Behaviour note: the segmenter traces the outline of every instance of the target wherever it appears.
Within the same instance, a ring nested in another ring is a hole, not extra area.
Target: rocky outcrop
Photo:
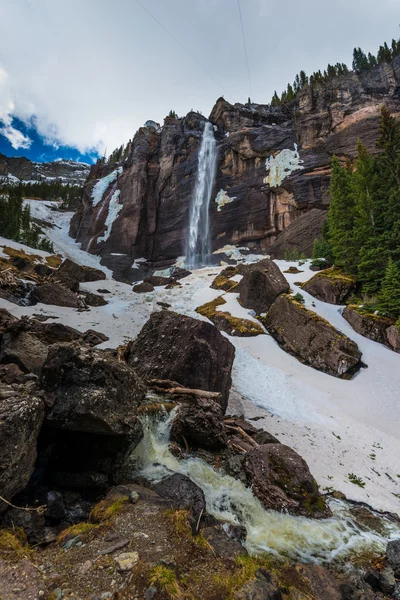
[[[242,279],[234,291],[240,293],[239,302],[243,307],[254,310],[258,314],[266,312],[278,296],[289,291],[289,285],[287,281],[277,265],[271,259],[266,259],[248,266]]]
[[[187,387],[218,392],[222,393],[222,406],[225,411],[231,384],[231,372],[235,351],[232,345],[215,327],[208,323],[169,311],[154,312],[137,337],[128,347],[126,354],[127,362],[134,367],[143,379],[171,379]]]
[[[102,270],[77,264],[69,259],[65,259],[64,261],[53,275],[53,277],[63,283],[64,281],[75,280],[79,283],[99,281],[106,279],[106,275]]]
[[[319,272],[301,286],[304,290],[319,300],[333,304],[344,304],[346,300],[355,288],[355,279],[332,266],[332,268]]]
[[[25,373],[32,373],[39,375],[47,356],[48,347],[35,336],[28,332],[23,331],[19,332],[10,331],[3,334],[0,344],[0,363],[14,363]]]
[[[28,393],[23,389],[19,390],[10,386],[0,385],[0,495],[8,501],[12,500],[13,496],[25,488],[33,471],[37,453],[37,440],[44,414],[44,405],[40,398]],[[0,514],[6,509],[7,505],[0,500]]]
[[[378,315],[367,313],[355,305],[349,305],[344,308],[342,315],[345,320],[349,323],[356,332],[374,341],[385,345],[391,349],[398,352],[400,351],[400,331],[397,325],[395,325],[392,319]]]
[[[358,349],[357,344],[338,331],[324,319],[306,308],[291,296],[285,294],[278,297],[263,320],[263,324],[280,345],[288,352],[294,355],[301,361],[321,371],[337,377],[348,377],[361,367],[361,353]]]
[[[184,475],[178,473],[174,473],[153,486],[154,489],[161,497],[170,499],[173,507],[177,509],[186,509],[190,510],[195,521],[199,520],[205,510],[206,506],[204,492],[197,485]]]
[[[312,208],[304,212],[287,226],[284,230],[279,233],[274,243],[268,250],[268,254],[275,259],[285,259],[285,250],[296,251],[300,254],[304,254],[307,258],[312,256],[314,239],[321,237],[323,226],[327,216],[327,211],[320,208]]]
[[[266,444],[247,453],[244,462],[244,470],[247,476],[248,484],[254,493],[267,509],[284,510],[292,514],[321,518],[330,516],[331,512],[318,490],[317,484],[312,476],[306,463],[295,451],[283,444]]]
[[[396,114],[400,108],[398,93],[400,74],[395,60],[392,65],[384,64],[362,74],[350,73],[304,89],[293,103],[273,108],[267,105],[233,105],[222,98],[218,99],[209,117],[214,129],[217,146],[217,171],[210,209],[212,249],[220,248],[227,244],[245,245],[266,252],[272,247],[273,256],[281,258],[285,247],[296,248],[310,257],[314,236],[319,235],[329,201],[330,160],[333,153],[344,159],[355,156],[357,139],[361,139],[368,149],[374,151],[378,132],[381,106],[385,104]],[[94,165],[83,198],[71,226],[71,233],[84,248],[103,257],[103,261],[121,274],[117,263],[123,264],[124,277],[129,278],[129,267],[135,258],[145,257],[151,265],[167,265],[184,254],[189,202],[195,186],[198,154],[205,120],[201,115],[191,112],[183,118],[166,118],[162,128],[142,127],[135,135],[130,152],[120,165]],[[94,201],[93,191],[99,179],[106,177],[101,198]],[[110,230],[106,224],[107,214],[115,217]]]

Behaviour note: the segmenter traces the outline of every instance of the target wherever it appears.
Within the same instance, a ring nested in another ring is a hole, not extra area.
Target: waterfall
[[[245,525],[247,532],[246,548],[252,555],[267,552],[305,562],[326,563],[344,559],[353,552],[383,552],[389,539],[393,539],[399,537],[399,527],[396,522],[385,516],[374,513],[379,518],[382,529],[379,533],[372,527],[362,526],[355,521],[350,511],[351,505],[344,501],[331,499],[329,503],[333,516],[327,519],[311,519],[264,509],[260,502],[242,482],[216,470],[203,460],[189,455],[180,461],[170,452],[169,441],[171,424],[176,414],[176,407],[171,413],[162,417],[146,416],[141,419],[144,431],[144,437],[132,454],[132,465],[145,479],[156,482],[173,473],[180,473],[187,476],[203,490],[206,500],[207,512],[218,519],[226,522]]]
[[[210,254],[209,215],[209,205],[214,184],[216,165],[216,143],[212,124],[208,121],[205,125],[198,158],[198,168],[196,184],[190,206],[189,219],[189,224],[186,248],[186,267],[193,268],[206,265]]]

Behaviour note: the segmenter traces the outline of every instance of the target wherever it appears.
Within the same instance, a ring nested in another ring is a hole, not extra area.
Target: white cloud
[[[143,4],[163,25],[210,73],[210,77],[161,29],[137,3],[130,0],[68,0],[0,0],[0,118],[13,114],[28,123],[35,114],[38,131],[51,143],[75,146],[82,152],[95,147],[101,152],[107,147],[108,152],[128,140],[148,118],[160,123],[171,108],[181,115],[193,108],[208,115],[216,99],[223,93],[230,102],[245,102],[250,95],[237,4],[230,0],[142,0]],[[268,103],[275,89],[281,92],[302,68],[309,72],[338,61],[351,64],[352,48],[356,46],[375,52],[380,43],[398,35],[398,2],[393,0],[364,0],[362,12],[358,0],[337,0],[335,11],[327,0],[304,0],[300,11],[297,0],[242,0],[241,5],[255,102]]]
[[[9,76],[5,69],[0,66],[0,134],[6,137],[9,141],[14,149],[28,149],[32,143],[32,140],[21,132],[12,126],[12,115],[15,107],[12,98],[11,91],[9,87]]]
[[[26,149],[30,147],[32,143],[31,139],[20,131],[15,128],[9,123],[7,124],[3,124],[3,126],[0,126],[0,134],[6,137],[11,144],[14,149]]]

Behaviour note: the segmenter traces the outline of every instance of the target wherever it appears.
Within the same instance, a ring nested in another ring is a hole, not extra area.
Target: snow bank
[[[108,175],[98,180],[94,186],[92,192],[92,203],[94,207],[98,205],[102,200],[104,194],[110,185],[116,180],[118,175],[122,173],[122,167],[115,170]]]

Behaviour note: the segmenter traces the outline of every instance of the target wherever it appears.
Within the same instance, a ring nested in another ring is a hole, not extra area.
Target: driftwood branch
[[[225,422],[225,427],[230,430],[234,431],[237,433],[242,437],[250,444],[255,447],[259,447],[259,444],[252,438],[239,426],[234,426],[230,425]]]
[[[186,395],[218,400],[221,398],[221,393],[204,390],[194,389],[190,388],[186,388],[175,382],[167,380],[153,380],[148,380],[148,385],[155,391],[159,393],[167,394],[171,396],[179,396]]]
[[[5,499],[1,496],[0,495],[0,500],[2,501],[11,507],[15,509],[24,511],[29,512],[36,512],[40,515],[43,515],[47,507],[48,506],[44,505],[37,507],[20,507],[13,504]]]
[[[228,445],[233,449],[237,450],[238,451],[242,454],[246,454],[247,451],[238,445],[230,441],[228,441]]]

